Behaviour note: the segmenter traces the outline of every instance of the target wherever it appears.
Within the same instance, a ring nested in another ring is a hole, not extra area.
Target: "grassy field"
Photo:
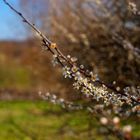
[[[89,119],[87,114],[86,113],[78,112],[67,112],[56,106],[45,102],[37,101],[33,102],[29,101],[10,101],[12,102],[1,101],[0,104],[0,140],[104,140],[104,138],[103,137],[99,135],[98,129],[96,129],[99,125],[97,121],[93,119],[92,123],[93,127],[93,128],[89,133]],[[135,130],[135,134],[138,135],[139,130],[139,126]]]

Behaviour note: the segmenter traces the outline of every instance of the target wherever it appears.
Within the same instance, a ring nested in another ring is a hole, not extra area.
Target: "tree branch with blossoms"
[[[51,41],[33,24],[27,19],[23,16],[23,14],[16,10],[12,5],[7,2],[7,0],[3,0],[6,5],[18,15],[22,18],[23,22],[27,24],[39,35],[42,42],[42,46],[52,54],[53,58],[53,64],[60,64],[62,67],[63,75],[65,78],[69,78],[72,79],[73,83],[73,87],[78,90],[84,95],[92,100],[92,102],[95,101],[93,105],[96,105],[96,103],[101,103],[105,106],[108,107],[112,106],[113,110],[114,111],[118,110],[117,114],[118,116],[120,112],[119,110],[123,111],[123,106],[129,106],[129,114],[133,114],[132,108],[139,116],[140,110],[140,88],[138,87],[134,95],[131,89],[131,88],[120,89],[112,84],[107,84],[103,81],[101,80],[97,74],[95,74],[87,69],[82,65],[79,65],[78,62],[77,58],[67,55],[67,56],[62,53],[57,44]],[[46,95],[48,96],[43,96],[43,98],[48,99],[55,103],[62,105],[68,108],[79,109],[83,109],[83,106],[76,106],[72,104],[69,102],[64,102],[64,100],[56,100],[55,96]],[[124,134],[120,128],[118,129],[115,128],[115,132],[120,136],[120,134],[122,134],[124,139],[128,140],[132,140],[131,136],[130,135],[126,136],[130,130],[130,126],[126,130],[125,136]],[[112,120],[109,121],[107,118],[107,122],[106,124],[106,119],[101,119],[101,123],[106,126],[108,123],[112,124]],[[94,111],[94,106],[93,108],[89,107],[90,112]],[[117,125],[114,125],[114,122],[112,126],[117,126],[119,124],[117,123],[116,123]],[[109,130],[114,132],[114,129]],[[114,120],[115,123],[117,119]]]
[[[136,105],[140,104],[140,103],[137,98],[127,94],[126,92],[116,89],[116,87],[112,85],[106,84],[105,82],[101,81],[97,75],[92,73],[87,70],[82,66],[78,66],[77,61],[75,58],[68,55],[69,56],[66,56],[61,52],[56,43],[54,43],[47,38],[37,27],[28,20],[18,11],[14,8],[5,0],[3,0],[6,5],[10,8],[17,14],[22,18],[23,22],[24,22],[30,26],[40,37],[42,39],[43,47],[44,45],[47,49],[53,56],[56,62],[60,63],[63,68],[63,74],[65,78],[69,77],[74,79],[74,88],[75,88],[79,90],[80,88],[81,92],[88,96],[90,96],[98,101],[100,100],[100,99],[104,101],[104,103],[108,105],[108,104],[116,102],[116,104],[120,104],[121,105],[129,100],[131,105]],[[96,84],[97,83],[100,85],[96,86]]]

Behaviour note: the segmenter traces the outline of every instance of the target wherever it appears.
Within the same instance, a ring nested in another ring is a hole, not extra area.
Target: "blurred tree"
[[[33,1],[22,1],[22,7],[28,9],[25,10],[28,17],[44,32],[53,40],[58,43],[59,46],[62,46],[62,50],[65,52],[69,52],[72,56],[78,57],[81,63],[85,65],[96,73],[98,73],[101,79],[108,82],[111,82],[115,80],[119,83],[119,86],[134,85],[138,85],[140,76],[140,53],[139,49],[140,33],[140,22],[139,17],[132,15],[128,10],[128,0],[111,0],[113,1],[105,0],[78,0],[74,1],[62,0],[50,0],[52,1],[44,0],[39,1],[35,0]],[[139,1],[134,1],[138,4],[140,3]]]

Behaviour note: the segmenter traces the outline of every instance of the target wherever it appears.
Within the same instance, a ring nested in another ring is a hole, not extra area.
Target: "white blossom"
[[[63,74],[65,78],[69,77],[67,78],[72,78],[72,73],[69,67],[65,66],[63,69]]]
[[[107,125],[108,123],[108,119],[105,117],[101,117],[100,119],[100,123],[103,125]]]

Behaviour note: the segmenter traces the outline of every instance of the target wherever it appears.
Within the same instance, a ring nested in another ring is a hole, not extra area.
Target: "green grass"
[[[98,126],[98,122],[95,120],[92,121],[93,128],[91,132],[92,134],[92,138],[88,130],[89,124],[89,120],[88,116],[86,112],[66,112],[59,107],[42,101],[37,101],[33,102],[29,101],[10,101],[12,102],[1,101],[0,104],[0,140],[93,140],[104,140],[104,138],[98,134],[97,130]],[[139,128],[137,128],[135,133],[138,134]]]
[[[48,104],[44,102],[40,102],[38,101],[34,102],[26,101],[27,102],[21,101],[23,102],[15,101],[11,102],[1,101],[0,104],[0,140],[33,140],[56,140],[54,139],[60,140],[64,139],[65,140],[75,140],[84,139],[88,139],[88,135],[87,131],[88,127],[88,118],[85,114],[80,112],[74,113],[66,112],[60,108],[54,105]]]

